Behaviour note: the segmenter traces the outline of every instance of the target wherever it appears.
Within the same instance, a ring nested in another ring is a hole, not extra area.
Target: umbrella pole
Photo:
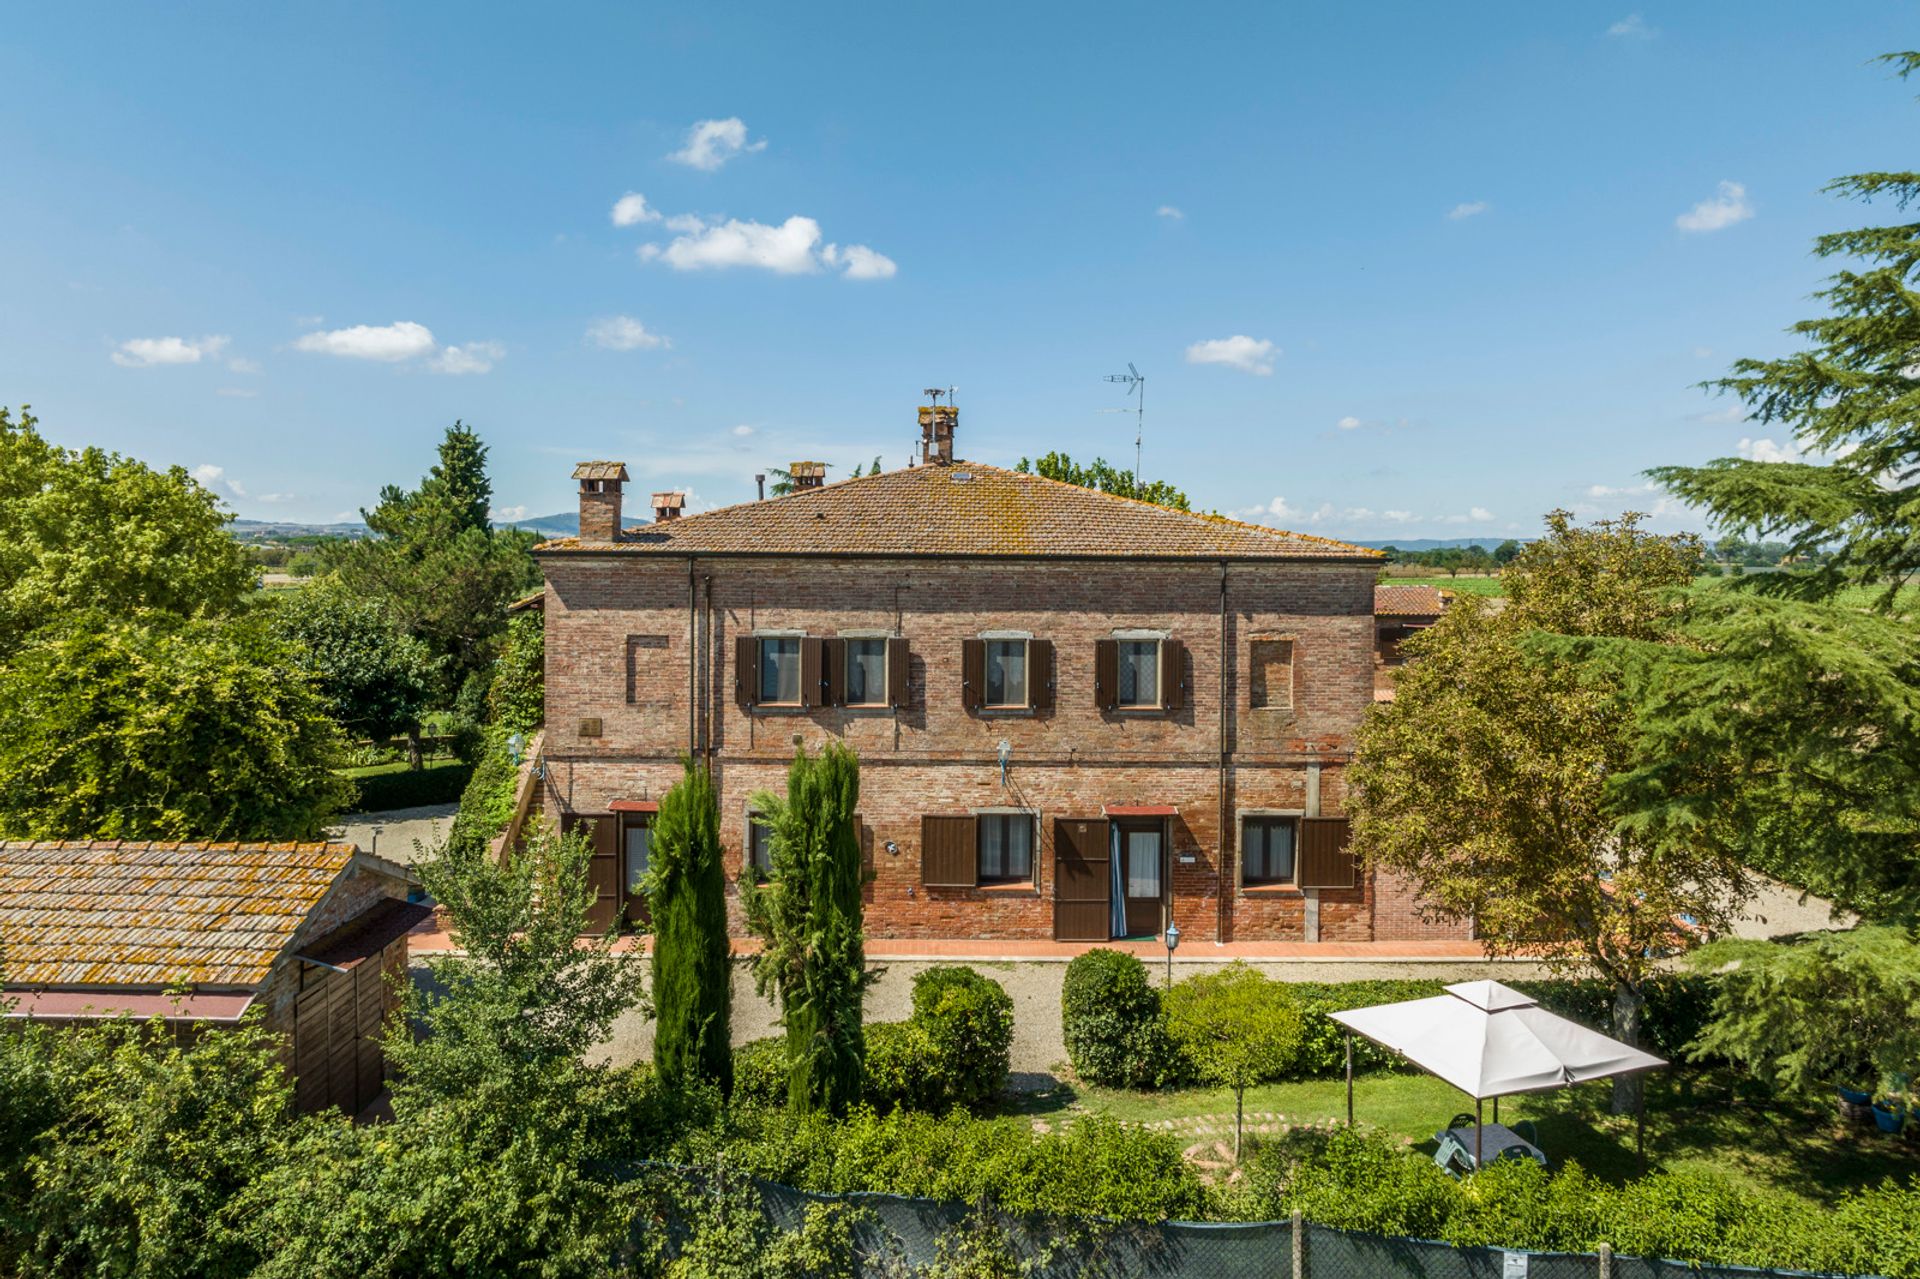
[[[1352,1035],[1349,1031],[1345,1036],[1345,1062],[1347,1105],[1347,1125],[1350,1130],[1354,1124],[1353,1059],[1353,1046]]]
[[[1476,1096],[1475,1129],[1475,1140],[1474,1163],[1476,1172],[1480,1169],[1482,1157],[1482,1100]]]
[[[1493,1123],[1498,1125],[1500,1121],[1499,1116],[1499,1096],[1493,1097]]]
[[[1646,1115],[1645,1085],[1643,1080],[1639,1093],[1636,1120],[1636,1139],[1638,1170],[1638,1175],[1642,1177],[1646,1175],[1645,1136]]]

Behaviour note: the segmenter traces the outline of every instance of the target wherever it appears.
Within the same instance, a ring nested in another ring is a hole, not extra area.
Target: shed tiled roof
[[[256,845],[96,841],[92,842],[0,842],[0,950],[7,985],[163,986],[183,983],[220,987],[258,986],[307,915],[348,867],[357,850],[350,844],[319,843]]]
[[[1375,589],[1375,616],[1426,616],[1437,617],[1445,612],[1453,594],[1432,585],[1377,585]]]
[[[627,530],[618,543],[592,542],[574,536],[544,542],[535,551],[651,554],[726,553],[808,555],[1068,557],[1130,559],[1378,559],[1380,552],[1338,541],[1187,512],[983,464],[960,462],[949,465],[925,465],[851,479],[765,501],[746,503]]]

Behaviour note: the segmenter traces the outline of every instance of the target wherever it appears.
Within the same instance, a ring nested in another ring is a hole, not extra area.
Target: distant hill
[[[233,536],[240,541],[269,542],[297,538],[364,538],[370,535],[368,527],[360,521],[321,524],[243,519],[235,519],[229,527]],[[528,530],[547,537],[574,536],[578,529],[576,511],[537,517],[495,525]]]
[[[1425,551],[1446,548],[1465,548],[1478,545],[1491,552],[1509,538],[1503,535],[1489,535],[1482,537],[1468,537],[1449,539],[1395,539],[1375,540],[1343,539],[1353,544],[1376,549],[1382,549],[1390,546],[1402,551]],[[1523,545],[1535,539],[1529,538],[1515,539]]]

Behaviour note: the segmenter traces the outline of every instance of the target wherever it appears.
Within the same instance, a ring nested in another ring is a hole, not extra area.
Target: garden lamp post
[[[1167,987],[1171,987],[1171,981],[1173,954],[1179,942],[1180,936],[1180,931],[1175,923],[1170,920],[1165,931],[1164,938],[1167,954]]]

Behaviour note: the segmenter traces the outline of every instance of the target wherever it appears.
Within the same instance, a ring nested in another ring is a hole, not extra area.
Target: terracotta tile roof
[[[0,956],[7,985],[165,986],[180,983],[222,987],[257,986],[307,915],[346,870],[356,851],[352,844],[319,843],[256,845],[101,841],[95,842],[0,842]]]
[[[979,463],[959,462],[949,465],[925,465],[849,479],[765,501],[747,503],[626,530],[618,543],[590,542],[577,537],[553,539],[535,548],[537,553],[612,552],[636,554],[734,553],[808,555],[1247,559],[1378,559],[1381,552],[1341,542],[1217,517],[1194,514]]]
[[[1377,585],[1375,589],[1375,616],[1438,616],[1445,612],[1453,593],[1430,585]]]

